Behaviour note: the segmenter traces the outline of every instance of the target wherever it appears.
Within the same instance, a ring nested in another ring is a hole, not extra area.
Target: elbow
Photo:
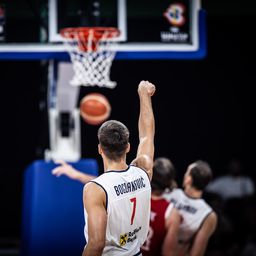
[[[94,254],[92,255],[102,255],[103,250],[105,246],[105,241],[98,241],[94,240],[96,241],[89,241],[90,247],[92,252],[93,250]]]

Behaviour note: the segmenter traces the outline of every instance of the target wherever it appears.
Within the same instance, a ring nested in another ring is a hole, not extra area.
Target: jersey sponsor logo
[[[139,178],[130,182],[128,182],[116,185],[117,186],[114,186],[115,191],[117,196],[127,193],[135,191],[142,188],[146,187],[146,184],[144,182],[144,178],[142,177]]]
[[[141,226],[139,227],[134,229],[134,230],[121,235],[120,234],[120,238],[119,242],[120,246],[124,246],[126,243],[133,242],[136,238],[137,240],[137,233],[141,230]]]
[[[127,234],[122,234],[124,235],[120,235],[120,243],[119,241],[120,245],[120,246],[124,246],[127,242],[128,236]]]
[[[197,212],[197,209],[194,207],[190,205],[181,203],[176,200],[172,198],[170,201],[174,204],[175,208],[179,210],[182,210],[189,213],[194,214]]]

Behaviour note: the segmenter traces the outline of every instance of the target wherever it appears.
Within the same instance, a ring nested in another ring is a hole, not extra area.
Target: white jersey
[[[106,240],[105,247],[102,255],[117,256],[127,256],[140,255],[140,249],[147,237],[149,227],[150,215],[151,187],[149,177],[145,171],[135,166],[129,166],[127,170],[119,171],[109,171],[101,175],[92,181],[102,187],[106,194],[107,209],[107,217]],[[85,220],[85,225],[84,232],[86,241],[88,241],[87,213],[84,208]]]
[[[212,212],[212,208],[206,203],[204,199],[200,198],[196,199],[197,198],[192,198],[188,196],[184,193],[182,189],[175,189],[171,192],[165,193],[164,197],[169,201],[173,203],[175,207],[178,211],[180,213],[182,222],[181,223],[178,236],[178,241],[181,243],[189,243],[193,239],[195,234],[200,228],[207,216]]]

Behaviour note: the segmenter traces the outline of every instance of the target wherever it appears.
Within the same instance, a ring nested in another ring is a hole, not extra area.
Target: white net
[[[97,86],[102,87],[113,88],[116,86],[116,82],[110,80],[110,71],[114,57],[115,57],[116,52],[114,49],[114,45],[118,43],[115,39],[119,34],[118,30],[114,28],[78,28],[76,29],[65,29],[61,32],[68,51],[70,55],[72,63],[73,63],[74,75],[70,83],[75,86]]]

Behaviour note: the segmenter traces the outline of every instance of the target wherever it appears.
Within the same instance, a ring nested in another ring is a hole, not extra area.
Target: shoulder
[[[88,222],[93,222],[91,221],[96,218],[94,217],[99,215],[101,220],[105,220],[108,212],[108,201],[107,197],[102,189],[92,182],[90,182],[84,186],[83,197],[83,201],[84,213],[85,211],[87,218],[88,216]],[[98,223],[96,222],[94,221],[94,223]]]
[[[185,195],[183,190],[179,188],[177,188],[173,189],[170,193],[171,196],[177,196],[177,195],[181,196]]]
[[[169,192],[169,191],[164,193],[163,196],[166,200],[170,202],[171,201],[175,199],[176,201],[178,196],[179,198],[179,196],[182,191],[183,190],[181,190],[177,188],[173,189],[173,190]]]
[[[213,210],[206,218],[202,226],[202,229],[206,229],[209,233],[211,235],[215,230],[217,225],[217,221],[218,219],[217,215]]]
[[[108,202],[108,196],[104,188],[98,184],[92,181],[91,181],[84,186],[83,191],[83,202],[84,206],[87,210],[87,212],[96,206],[104,207],[107,212]]]
[[[91,181],[90,183],[93,183],[98,185],[99,186],[104,186],[102,187],[108,186],[108,184],[113,182],[113,179],[115,179],[116,174],[117,173],[109,171],[111,172],[105,172]]]
[[[91,181],[89,182],[85,185],[83,189],[83,193],[84,197],[95,198],[99,197],[99,198],[105,195],[106,192],[103,186],[101,186],[98,182],[94,181]]]
[[[215,211],[211,211],[206,218],[206,221],[213,223],[217,222],[217,215]]]
[[[176,193],[182,193],[183,191],[183,190],[179,188],[175,188],[169,193],[173,193],[171,194]]]
[[[130,170],[136,172],[138,172],[142,175],[144,175],[148,177],[149,179],[149,175],[147,171],[147,169],[146,171],[143,167],[137,166],[132,163],[131,163],[129,167]]]
[[[134,159],[131,163],[132,166],[138,167],[144,170],[145,170],[145,172],[149,175],[150,179],[152,178],[153,162],[153,160],[148,156],[144,154],[142,155],[141,155]]]
[[[172,203],[170,203],[165,213],[165,222],[167,227],[169,227],[174,223],[176,223],[178,226],[181,222],[181,216],[177,209],[176,209]]]
[[[165,219],[168,219],[173,212],[174,211],[176,211],[175,207],[174,209],[174,204],[169,202],[168,202],[165,212]]]

